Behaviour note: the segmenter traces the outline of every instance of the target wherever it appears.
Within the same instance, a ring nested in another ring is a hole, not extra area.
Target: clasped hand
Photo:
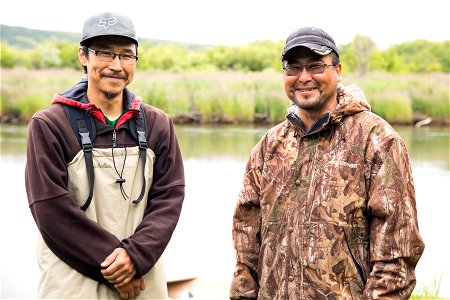
[[[116,248],[101,264],[102,269],[101,272],[106,280],[116,288],[120,295],[121,299],[132,299],[138,296],[143,289],[147,288],[143,277],[139,279],[134,279],[136,272],[133,262],[124,248]]]

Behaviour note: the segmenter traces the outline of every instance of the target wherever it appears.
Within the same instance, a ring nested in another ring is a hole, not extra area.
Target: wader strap
[[[96,136],[96,129],[94,120],[90,115],[90,110],[86,111],[66,105],[64,105],[66,115],[75,133],[78,133],[78,139],[83,149],[88,173],[89,187],[89,195],[85,203],[81,208],[84,212],[89,206],[93,197],[94,177],[94,173],[92,149],[92,141]],[[146,135],[146,121],[142,106],[139,113],[139,114],[134,121],[130,119],[130,127],[131,135],[138,141],[140,150],[139,153],[142,169],[143,183],[140,195],[136,200],[132,201],[132,203],[137,204],[142,200],[145,193],[146,182],[145,178],[146,154],[146,150],[148,146]],[[132,133],[136,132],[136,136]]]
[[[67,105],[63,105],[67,118],[76,136],[80,146],[82,146],[81,135],[79,134],[79,130],[77,121],[81,119],[85,120],[89,134],[90,140],[93,141],[96,136],[96,127],[94,119],[90,115],[90,110],[85,110]]]
[[[89,190],[89,194],[84,204],[80,208],[84,211],[88,208],[91,202],[93,196],[94,178],[93,158],[92,149],[92,140],[95,139],[96,133],[96,128],[95,123],[93,119],[90,115],[90,110],[84,110],[74,107],[67,105],[63,105],[65,112],[67,118],[83,150],[85,159],[86,166],[88,173]]]
[[[136,200],[132,201],[132,203],[137,204],[142,200],[145,192],[145,188],[146,184],[145,176],[146,156],[147,142],[145,132],[145,125],[143,113],[142,108],[141,109],[138,117],[136,117],[136,127],[137,135],[139,146],[139,154],[141,162],[142,170],[143,185],[139,196]]]
[[[91,202],[93,196],[94,178],[94,172],[92,152],[92,144],[91,140],[89,136],[89,132],[87,128],[86,123],[84,119],[77,119],[77,123],[79,130],[79,134],[81,138],[81,144],[83,149],[88,176],[89,186],[89,193],[88,197],[85,202],[80,208],[84,211],[88,208]]]

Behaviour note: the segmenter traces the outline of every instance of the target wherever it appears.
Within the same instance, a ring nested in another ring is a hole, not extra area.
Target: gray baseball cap
[[[82,38],[79,44],[85,44],[89,40],[96,37],[105,36],[120,36],[125,37],[131,39],[138,46],[138,41],[136,37],[136,34],[133,23],[130,18],[116,13],[105,12],[90,17],[85,21],[82,33]]]
[[[333,52],[339,57],[339,54],[335,43],[332,37],[322,29],[313,27],[304,27],[298,29],[291,33],[288,37],[283,51],[281,56],[281,60],[283,60],[285,56],[291,49],[302,46],[307,48],[313,51],[318,54],[323,56]]]

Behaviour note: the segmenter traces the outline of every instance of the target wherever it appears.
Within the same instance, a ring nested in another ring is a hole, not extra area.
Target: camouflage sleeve
[[[371,268],[364,292],[364,299],[377,299],[387,297],[391,299],[408,299],[415,287],[415,267],[424,249],[424,243],[420,236],[418,226],[414,186],[411,168],[406,148],[403,142],[396,133],[376,132],[371,136],[372,141],[368,151],[369,166],[367,177],[369,189],[368,211],[371,218],[370,237],[370,262]]]
[[[263,156],[261,149],[261,141],[254,148],[247,164],[242,186],[235,211],[233,221],[233,239],[236,255],[237,262],[231,285],[230,295],[230,299],[257,299],[258,287],[257,271],[260,243],[260,229],[261,219],[259,203],[260,180],[262,171]]]

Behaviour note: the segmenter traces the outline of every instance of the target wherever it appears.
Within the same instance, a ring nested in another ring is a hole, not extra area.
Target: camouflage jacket
[[[336,111],[321,116],[306,134],[302,129],[298,117],[292,113],[288,114],[287,120],[269,130],[254,148],[248,161],[233,221],[233,239],[237,257],[237,263],[231,286],[230,299],[407,299],[415,286],[415,267],[424,249],[424,244],[419,234],[412,172],[406,148],[402,140],[387,122],[371,112],[363,93],[358,87],[351,85],[340,91]]]

